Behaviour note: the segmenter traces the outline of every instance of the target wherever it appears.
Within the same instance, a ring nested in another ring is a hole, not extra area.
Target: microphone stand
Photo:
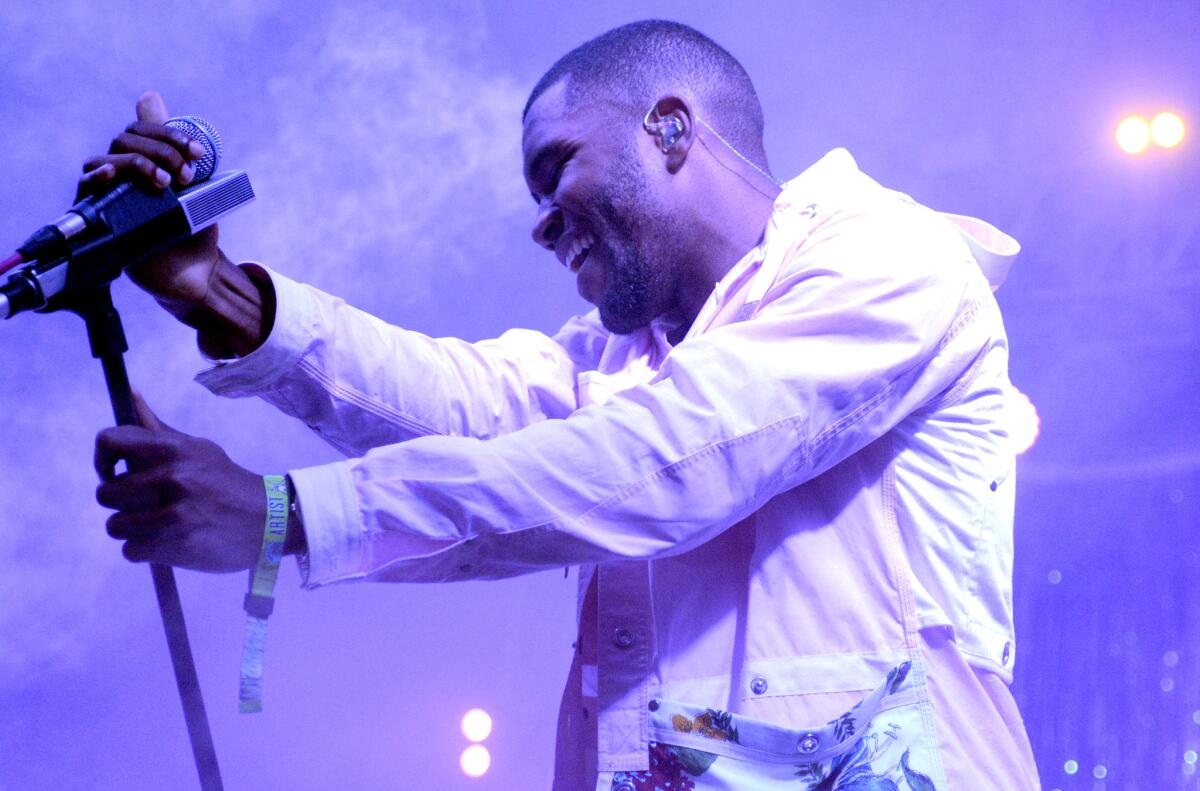
[[[181,604],[172,568],[163,564],[150,564],[156,595],[202,791],[224,791],[213,741],[188,638]],[[112,302],[110,281],[75,294],[59,294],[51,310],[64,309],[77,314],[85,320],[92,356],[101,361],[116,425],[138,425],[128,375],[123,355],[129,349],[120,317]]]

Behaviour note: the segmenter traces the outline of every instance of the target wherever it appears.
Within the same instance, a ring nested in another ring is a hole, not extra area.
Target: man
[[[982,223],[937,214],[869,180],[845,151],[835,151],[781,188],[766,166],[761,109],[749,78],[733,57],[694,29],[649,20],[612,30],[565,55],[537,84],[524,111],[524,174],[538,208],[533,237],[575,275],[582,295],[598,309],[569,321],[554,338],[522,330],[479,344],[433,339],[392,327],[258,265],[233,266],[209,231],[129,274],[173,314],[198,330],[201,349],[218,362],[198,379],[217,394],[259,396],[303,420],[353,460],[290,472],[300,509],[287,528],[287,550],[300,554],[306,587],[351,580],[422,581],[501,577],[565,565],[580,567],[580,636],[560,715],[555,788],[1034,788],[1038,778],[1008,683],[1014,658],[1010,583],[1013,486],[1006,339],[983,266],[997,286],[1016,243]],[[164,428],[143,408],[147,428],[109,428],[97,439],[98,500],[117,511],[108,523],[128,557],[217,571],[253,568],[263,538],[262,479],[232,463],[214,444]],[[137,121],[85,169],[84,192],[123,176],[183,185],[198,152],[184,136],[161,125],[168,116],[159,96],[140,100]],[[138,474],[112,475],[120,459],[138,462]]]

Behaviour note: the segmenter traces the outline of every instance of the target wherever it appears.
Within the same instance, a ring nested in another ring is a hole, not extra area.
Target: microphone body
[[[170,189],[156,191],[129,184],[122,184],[90,204],[85,212],[67,214],[81,218],[85,229],[66,240],[66,253],[57,259],[40,260],[14,273],[0,289],[0,318],[8,318],[20,312],[31,310],[53,311],[62,306],[60,296],[115,280],[124,268],[144,260],[216,223],[220,218],[253,200],[255,196],[248,177],[244,170],[228,170],[176,194]]]
[[[22,261],[32,262],[61,257],[71,239],[99,225],[98,211],[120,199],[131,189],[130,183],[122,183],[101,194],[85,197],[54,222],[41,228],[28,238],[16,251]],[[182,132],[202,146],[205,155],[193,163],[194,172],[192,184],[197,184],[210,178],[218,167],[223,150],[222,138],[207,121],[194,115],[168,119],[164,125]]]
[[[214,176],[222,151],[222,141],[214,128],[201,118],[189,116],[169,119],[165,125],[178,129],[203,146],[205,155],[194,163],[193,184],[177,193],[171,189],[153,190],[125,182],[103,193],[82,199],[59,219],[34,233],[5,264],[30,262],[0,287],[0,319],[29,310],[51,311],[59,309],[67,295],[117,279],[123,268],[137,263],[205,229],[220,218],[255,198],[247,175],[241,170],[222,171]]]

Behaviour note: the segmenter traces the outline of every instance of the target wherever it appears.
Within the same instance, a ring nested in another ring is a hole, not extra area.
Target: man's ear
[[[670,173],[676,173],[686,161],[692,145],[695,140],[694,117],[690,104],[683,98],[669,93],[659,98],[646,114],[643,123],[646,132],[654,137],[657,146],[662,153],[665,166]]]

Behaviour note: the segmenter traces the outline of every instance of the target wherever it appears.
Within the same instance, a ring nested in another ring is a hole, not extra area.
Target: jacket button
[[[798,743],[798,750],[802,753],[809,754],[814,752],[820,747],[820,741],[818,735],[811,733],[807,733],[802,736]]]
[[[752,679],[750,686],[752,693],[756,695],[762,695],[768,690],[768,683],[765,677],[757,676]]]
[[[632,634],[628,629],[622,628],[616,628],[612,635],[612,642],[618,649],[628,649],[634,643],[634,638]]]
[[[1002,659],[1002,664],[1007,666],[1011,657],[1012,651],[1012,642],[1007,640],[1003,648]]]

